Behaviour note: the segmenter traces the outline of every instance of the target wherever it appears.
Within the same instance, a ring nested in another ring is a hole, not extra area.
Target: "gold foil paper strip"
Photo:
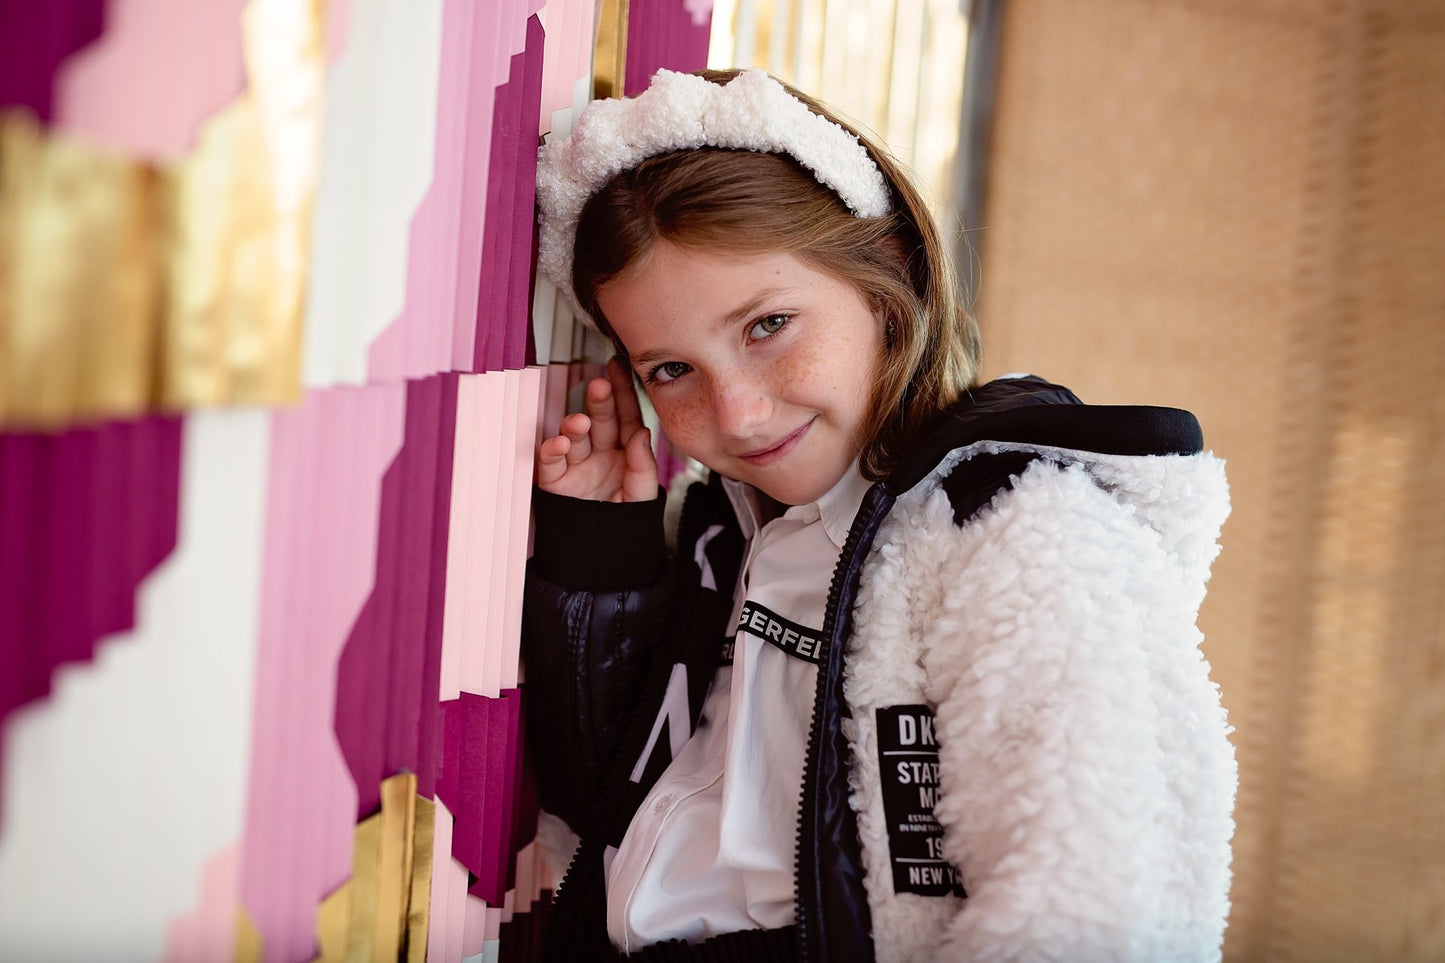
[[[411,857],[412,870],[408,911],[406,917],[406,963],[425,963],[427,954],[430,902],[431,897],[430,886],[433,868],[433,851],[435,824],[435,802],[420,796],[415,796],[414,841]]]
[[[593,97],[598,98],[621,97],[625,89],[625,73],[629,8],[629,0],[602,0],[597,22],[597,39],[594,47],[593,68]]]
[[[318,963],[394,963],[399,960],[417,963],[425,962],[428,936],[435,803],[417,795],[416,775],[403,772],[381,783],[381,811],[360,822],[355,829],[352,877],[323,901],[317,912],[316,927],[319,950]]]
[[[154,406],[157,396],[156,357],[165,286],[160,254],[166,247],[166,189],[155,169],[84,148],[70,138],[48,136],[27,111],[11,110],[0,113],[0,425],[60,426],[84,414],[132,414]]]
[[[346,959],[352,895],[352,880],[348,880],[322,900],[317,912],[316,933],[319,952],[317,959],[323,963],[337,963]]]
[[[263,963],[264,958],[262,936],[258,928],[243,905],[238,904],[236,909],[235,948],[234,963]]]
[[[411,861],[414,840],[415,818],[416,780],[414,775],[407,774],[388,778],[381,785],[382,819],[376,859],[375,903],[376,907],[372,940],[378,951],[385,951],[387,961],[401,958],[412,872]]]
[[[241,15],[249,89],[202,126],[192,155],[177,164],[157,165],[119,157],[67,135],[44,131],[22,110],[0,111],[0,428],[49,428],[199,405],[284,403],[296,399],[310,225],[319,161],[325,68],[321,0],[253,0]]]

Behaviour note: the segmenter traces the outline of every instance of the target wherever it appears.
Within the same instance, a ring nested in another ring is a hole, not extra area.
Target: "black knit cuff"
[[[650,501],[613,503],[573,498],[534,489],[533,500],[535,523],[532,563],[541,577],[571,590],[604,591],[643,587],[657,580],[662,570],[665,552],[664,525],[665,491],[659,486],[658,497]]]

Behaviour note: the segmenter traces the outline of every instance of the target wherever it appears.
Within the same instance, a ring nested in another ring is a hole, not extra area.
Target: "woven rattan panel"
[[[1171,403],[1199,413],[1211,448],[1228,460],[1235,506],[1203,618],[1207,650],[1231,714],[1241,769],[1232,917],[1225,950],[1229,960],[1445,961],[1445,390],[1445,4],[1254,0],[1012,0],[1005,15],[987,201],[974,238],[984,262],[980,313],[988,343],[987,371],[1033,370],[1071,385],[1089,401]]]

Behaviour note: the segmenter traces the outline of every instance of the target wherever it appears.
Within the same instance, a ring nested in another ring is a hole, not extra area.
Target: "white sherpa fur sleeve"
[[[1067,468],[1040,460],[955,537],[938,543],[937,571],[945,573],[939,617],[923,633],[926,696],[936,708],[943,790],[935,812],[944,828],[944,851],[962,871],[969,898],[945,931],[937,959],[984,961],[1149,961],[1218,961],[1227,905],[1235,770],[1224,714],[1201,653],[1195,619],[1200,593],[1198,566],[1182,563],[1173,542],[1076,464]],[[922,507],[930,516],[950,511],[942,492],[934,492]]]

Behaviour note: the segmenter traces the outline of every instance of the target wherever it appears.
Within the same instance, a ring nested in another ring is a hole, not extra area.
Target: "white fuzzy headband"
[[[618,173],[631,168],[648,158],[677,150],[714,147],[787,154],[808,169],[859,217],[882,217],[890,212],[890,192],[883,175],[856,137],[839,125],[814,113],[763,70],[746,70],[723,86],[691,74],[659,69],[647,90],[634,98],[594,100],[580,114],[570,136],[544,145],[539,152],[537,200],[540,214],[539,269],[567,297],[581,318],[591,321],[579,307],[571,282],[576,227],[585,203]]]

